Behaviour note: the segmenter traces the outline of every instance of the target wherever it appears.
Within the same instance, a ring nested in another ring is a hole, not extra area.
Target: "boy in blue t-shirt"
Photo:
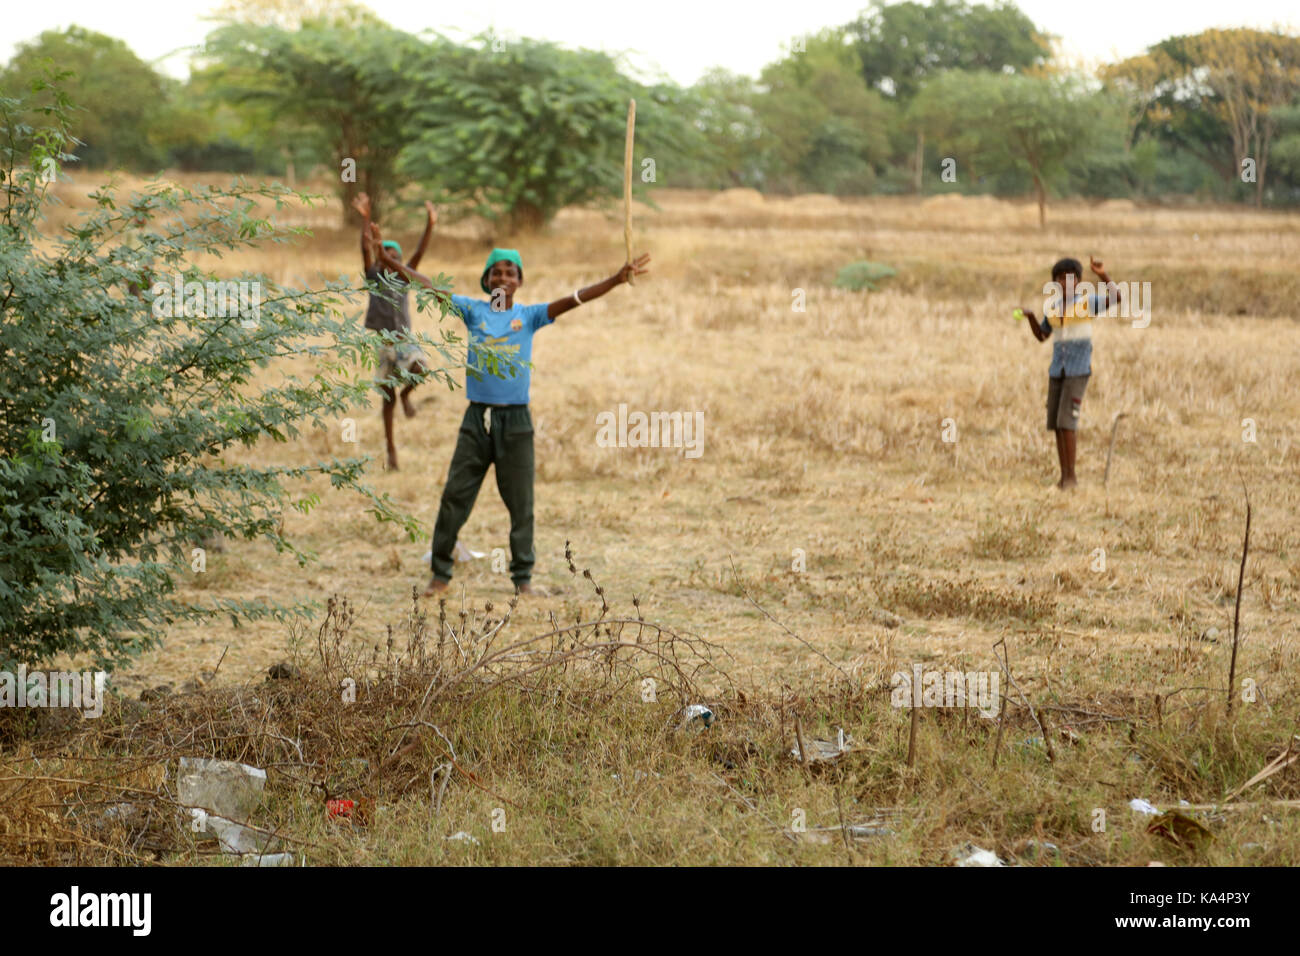
[[[466,388],[469,405],[462,421],[434,529],[432,547],[432,577],[423,595],[430,596],[446,591],[453,570],[453,550],[460,530],[469,516],[489,465],[495,465],[497,487],[510,514],[511,576],[518,593],[534,593],[530,581],[534,563],[533,540],[534,457],[533,426],[529,409],[530,362],[533,335],[561,314],[602,295],[636,275],[646,274],[649,256],[643,254],[606,279],[547,304],[517,305],[513,297],[523,282],[522,262],[517,250],[497,248],[489,255],[479,283],[488,301],[453,294],[448,299],[465,322],[470,337]],[[430,288],[435,288],[428,278],[381,252],[385,265]],[[500,358],[497,374],[481,365],[477,346],[489,345]]]

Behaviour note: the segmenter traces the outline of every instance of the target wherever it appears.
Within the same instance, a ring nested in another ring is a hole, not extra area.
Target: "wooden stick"
[[[843,812],[840,788],[837,784],[835,790],[835,794],[837,814],[839,821],[839,825],[847,857],[852,864],[852,849],[848,829]]]
[[[207,683],[212,683],[214,682],[230,646],[226,645],[218,662],[212,673],[212,676]]]
[[[999,694],[1000,700],[998,722],[998,726],[993,753],[992,766],[996,769],[999,757],[1000,749],[1005,721],[1006,704],[1007,698],[1005,694]]]
[[[1231,716],[1235,689],[1235,675],[1239,643],[1239,617],[1245,570],[1248,552],[1252,511],[1248,491],[1246,489],[1246,518],[1241,561],[1240,566],[1233,621],[1233,642],[1230,663],[1229,684],[1226,704],[1227,714]]]
[[[1004,637],[993,645],[994,654],[997,661],[997,649],[1000,644],[1003,650],[1002,659],[998,662],[1010,685],[1019,693],[1022,702],[1037,726],[1042,736],[1049,761],[1054,763],[1055,755],[1051,742],[1038,713],[1015,681],[1011,673],[1009,665],[1009,654]]]
[[[1119,422],[1122,418],[1127,417],[1127,413],[1121,413],[1116,414],[1112,424],[1112,429],[1108,446],[1103,482],[1104,487],[1108,482],[1112,455],[1116,437],[1117,430]]]
[[[624,192],[625,227],[624,232],[626,259],[628,263],[632,263],[632,176],[635,121],[635,99],[630,99],[628,108],[625,143]],[[634,274],[628,277],[628,284],[634,284]]]
[[[910,723],[909,740],[906,764],[909,768],[913,767],[915,763],[917,735],[920,717],[920,712],[914,700],[911,708]]]
[[[1292,752],[1291,745],[1294,740],[1288,742],[1288,749],[1272,761],[1262,770],[1243,784],[1225,796],[1224,801],[1229,802],[1249,788],[1290,765],[1300,758],[1300,752]]]
[[[1051,737],[1052,730],[1047,717],[1046,712],[1039,711],[1036,715],[1043,732],[1044,743],[1049,761],[1055,763],[1055,752]]]
[[[1300,809],[1300,800],[1274,800],[1260,802],[1238,803],[1174,805],[1157,805],[1157,809],[1180,811],[1235,811],[1266,807]]]

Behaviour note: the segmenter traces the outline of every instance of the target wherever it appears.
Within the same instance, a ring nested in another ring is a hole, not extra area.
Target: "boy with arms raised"
[[[1044,317],[1040,325],[1032,310],[1016,310],[1027,319],[1031,334],[1041,343],[1056,333],[1050,367],[1047,403],[1047,428],[1055,433],[1061,476],[1057,487],[1064,490],[1076,487],[1077,432],[1083,396],[1091,374],[1092,338],[1092,321],[1121,299],[1121,290],[1108,276],[1101,261],[1090,257],[1090,269],[1099,280],[1097,291],[1090,295],[1081,290],[1083,265],[1076,259],[1064,258],[1052,265],[1052,282],[1044,287],[1044,294],[1052,296],[1045,304]]]
[[[405,289],[399,291],[390,287],[393,282],[406,286],[408,279],[392,266],[382,270],[375,249],[379,239],[378,226],[370,220],[371,206],[368,195],[362,191],[351,203],[362,218],[361,247],[365,280],[380,287],[370,294],[365,323],[366,328],[381,332],[393,332],[400,338],[410,331],[409,298]],[[394,411],[397,397],[393,386],[385,383],[395,376],[399,368],[413,375],[421,375],[429,369],[422,349],[415,342],[384,343],[375,380],[383,396],[382,418],[384,426],[388,468],[395,471],[398,466],[393,427]],[[419,263],[428,245],[437,217],[433,204],[426,201],[427,224],[419,243],[407,266],[413,270]],[[404,413],[409,419],[417,413],[409,397],[416,384],[410,383],[401,391],[400,398]],[[400,263],[402,251],[397,241],[383,240],[379,249]]]
[[[479,281],[488,301],[454,294],[448,298],[468,328],[469,346],[466,389],[469,405],[463,418],[436,520],[432,546],[432,577],[424,593],[428,597],[445,591],[452,574],[453,552],[459,531],[468,518],[489,465],[495,466],[497,488],[510,514],[511,578],[518,593],[532,594],[534,474],[533,426],[529,408],[530,361],[533,335],[561,315],[646,272],[650,256],[643,254],[605,279],[552,302],[529,305],[515,304],[514,296],[525,279],[520,254],[511,249],[493,249]],[[400,271],[408,278],[434,289],[430,279],[394,259],[382,247],[379,254],[385,267]],[[491,346],[504,360],[496,374],[480,365],[476,346]]]

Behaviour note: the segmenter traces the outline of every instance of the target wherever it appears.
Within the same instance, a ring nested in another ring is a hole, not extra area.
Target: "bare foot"
[[[416,407],[411,401],[410,397],[406,394],[402,394],[401,401],[404,414],[407,418],[411,418],[415,416],[417,411]]]
[[[1077,480],[1072,477],[1067,479],[1063,478],[1058,484],[1058,488],[1061,490],[1069,490],[1074,489],[1077,485]]]
[[[387,456],[387,469],[393,471],[399,470],[397,456],[395,450],[389,449]]]
[[[541,588],[533,586],[529,581],[517,582],[515,588],[515,593],[520,595],[540,597],[549,596],[548,592]]]
[[[448,582],[432,577],[422,595],[424,597],[432,597],[438,595],[447,591],[449,586]]]

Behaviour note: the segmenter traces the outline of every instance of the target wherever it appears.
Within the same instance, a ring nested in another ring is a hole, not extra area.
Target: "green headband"
[[[381,243],[383,247],[394,250],[400,259],[402,252],[401,245],[397,242],[392,240],[385,240]]]
[[[523,270],[521,258],[517,250],[512,249],[494,248],[488,256],[480,281],[481,289],[487,294],[492,294],[487,282],[488,275],[493,265],[502,261],[508,261],[514,263],[518,270],[521,283],[523,279]]]

